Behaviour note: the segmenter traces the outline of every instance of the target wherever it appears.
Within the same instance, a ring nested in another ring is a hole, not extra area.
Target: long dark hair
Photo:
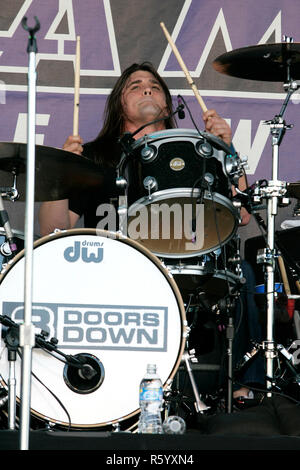
[[[125,69],[117,81],[112,91],[107,100],[104,112],[104,122],[101,131],[93,142],[94,158],[97,162],[105,162],[114,164],[119,157],[116,154],[117,141],[123,132],[124,126],[124,118],[121,97],[122,99],[122,92],[128,79],[132,73],[140,70],[150,72],[160,84],[165,94],[168,113],[172,114],[172,99],[167,85],[157,72],[153,65],[149,62],[144,62],[140,64],[135,63]],[[171,117],[165,120],[165,125],[167,129],[176,127],[176,121]]]

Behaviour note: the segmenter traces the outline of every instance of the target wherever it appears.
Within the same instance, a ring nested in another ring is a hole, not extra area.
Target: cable
[[[31,371],[31,375],[50,393],[62,408],[63,410],[66,414],[68,421],[68,426],[67,430],[69,431],[71,427],[71,418],[69,413],[66,408],[58,397],[41,381],[33,371]],[[22,355],[20,351],[18,351],[18,355],[21,360],[22,360]],[[49,353],[49,351],[45,350],[45,351]]]
[[[193,124],[195,128],[199,134],[201,137],[202,135],[196,124],[194,120],[191,112],[186,102],[182,96],[180,95],[178,95],[178,96],[183,102],[188,111],[190,117]]]

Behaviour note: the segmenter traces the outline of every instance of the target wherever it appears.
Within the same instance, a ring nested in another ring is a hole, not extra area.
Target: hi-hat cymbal
[[[295,80],[300,79],[300,43],[283,43],[265,44],[241,48],[231,51],[220,56],[213,62],[213,67],[219,72],[228,75],[249,80],[285,82],[291,79]],[[289,68],[289,76],[288,73],[288,66]]]
[[[79,155],[59,149],[37,145],[35,147],[35,202],[66,199],[85,190],[90,187],[100,187],[109,180],[113,183],[113,175],[105,175],[100,170],[98,166],[88,159]],[[17,188],[19,195],[18,201],[24,201],[26,198],[26,187],[27,181],[26,177],[27,161],[27,144],[6,142],[0,142],[0,185],[3,189],[13,186],[13,175],[17,175]]]
[[[298,199],[300,199],[300,182],[297,182],[293,183],[288,183],[287,186],[287,196],[292,197]]]

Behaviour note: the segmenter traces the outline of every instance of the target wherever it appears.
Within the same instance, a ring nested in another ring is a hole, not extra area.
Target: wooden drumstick
[[[78,136],[79,132],[79,105],[80,83],[80,36],[77,36],[76,45],[76,51],[75,70],[74,91],[74,103],[73,124],[73,134],[74,136]]]
[[[185,65],[175,44],[172,39],[163,22],[160,23],[160,24],[169,43],[186,77],[188,82],[192,89],[203,111],[203,112],[207,111],[207,108],[190,74]]]
[[[284,287],[285,291],[287,297],[291,295],[291,292],[287,275],[286,270],[282,256],[278,256],[278,261]]]

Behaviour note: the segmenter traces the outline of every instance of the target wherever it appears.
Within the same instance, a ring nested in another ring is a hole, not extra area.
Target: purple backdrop
[[[35,15],[40,19],[41,28],[37,35],[38,52],[37,59],[37,143],[60,148],[67,136],[72,133],[73,119],[73,94],[76,35],[81,37],[81,79],[79,129],[84,142],[94,138],[101,127],[103,110],[106,98],[121,71],[131,63],[146,60],[152,61],[166,80],[174,97],[179,93],[185,96],[198,126],[202,128],[202,112],[172,51],[159,24],[163,21],[171,34],[208,108],[214,108],[231,123],[234,143],[241,155],[248,157],[249,164],[248,177],[250,182],[260,178],[271,178],[272,152],[269,128],[263,122],[272,118],[280,111],[285,95],[282,83],[243,80],[217,73],[212,66],[213,60],[221,54],[233,49],[265,43],[281,42],[284,34],[293,38],[295,42],[300,41],[299,21],[300,7],[298,0],[272,0],[272,7],[258,0],[247,2],[243,0],[145,0],[51,0],[9,0],[0,0],[1,11],[0,24],[0,98],[1,115],[0,141],[26,142],[27,84],[27,35],[21,24],[22,17],[27,16],[29,24],[33,24]],[[300,94],[296,93],[290,102],[285,115],[286,123],[295,126],[286,133],[280,149],[279,178],[291,182],[300,180],[299,154]],[[187,112],[186,119],[180,122],[180,127],[193,128]]]

